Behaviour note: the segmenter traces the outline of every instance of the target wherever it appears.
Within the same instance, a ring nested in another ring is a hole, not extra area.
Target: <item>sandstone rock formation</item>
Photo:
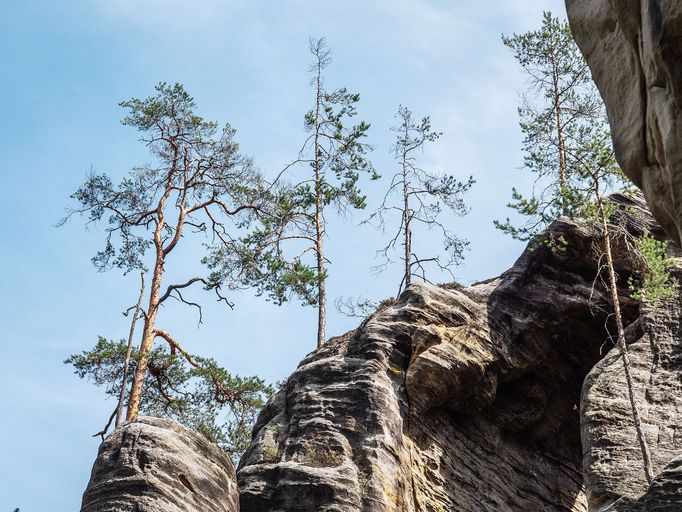
[[[629,300],[626,283],[636,264],[627,246],[615,244],[616,262],[638,402],[656,476],[650,485],[645,481],[619,354],[604,329],[612,329],[607,298],[594,272],[599,263],[598,232],[588,224],[559,219],[542,236],[544,240],[566,241],[566,250],[553,250],[541,241],[525,251],[512,268],[500,277],[464,288],[414,284],[394,303],[378,310],[353,331],[309,354],[263,411],[238,472],[240,506],[229,459],[200,436],[165,420],[142,418],[117,430],[102,444],[81,511],[231,511],[254,512],[427,512],[520,511],[669,512],[682,511],[682,291],[657,309]],[[682,241],[682,124],[682,2],[673,0],[566,0],[571,26],[606,103],[618,160],[625,173],[642,189],[656,219],[673,240]],[[641,200],[617,196],[622,209],[613,221],[633,234],[649,231],[664,237]],[[682,284],[682,261],[678,258],[674,275]]]
[[[574,36],[586,58],[607,107],[617,158],[624,172],[641,188],[654,215],[669,235],[679,243],[682,238],[682,85],[682,3],[675,0],[566,0],[567,9]]]
[[[115,430],[101,445],[82,503],[81,512],[235,512],[239,511],[234,469],[230,460],[224,452],[197,433],[169,420],[149,417],[141,417]]]
[[[644,509],[649,512],[672,512],[682,510],[682,454],[671,461],[655,478],[641,502]]]
[[[513,268],[498,278],[469,287],[448,289],[421,284],[412,285],[397,302],[373,314],[355,331],[335,339],[307,357],[260,415],[254,441],[240,463],[238,474],[242,512],[295,511],[579,511],[599,509],[619,499],[640,502],[647,493],[616,351],[606,333],[609,307],[595,272],[599,257],[598,234],[590,225],[561,219],[553,224],[543,239],[566,240],[566,250],[554,251],[542,242],[525,251]],[[643,403],[643,418],[658,473],[682,447],[679,373],[682,368],[678,346],[680,303],[674,300],[668,307],[639,314],[639,304],[627,298],[625,287],[620,292],[635,358],[637,390]],[[640,200],[616,197],[629,213],[618,213],[616,222],[632,233],[661,232]],[[616,248],[618,272],[623,283],[633,271],[632,253],[622,246]],[[582,398],[584,458],[580,440],[581,388],[589,372]],[[679,475],[675,471],[658,486],[664,488]],[[583,487],[583,459],[588,477],[587,493]]]
[[[585,481],[589,504],[592,510],[600,510],[614,502],[608,510],[615,512],[666,510],[682,510],[682,473],[677,462],[676,498],[677,508],[666,508],[661,505],[672,498],[670,477],[659,476],[647,492],[647,483],[642,469],[640,449],[636,441],[629,400],[623,392],[626,386],[621,360],[616,351],[610,351],[588,375],[583,388],[582,407],[582,428]],[[682,456],[682,440],[680,434],[682,427],[682,328],[680,324],[682,313],[682,300],[679,295],[657,308],[643,306],[637,327],[643,332],[629,347],[632,369],[641,385],[637,391],[646,436],[652,453],[654,473],[669,473],[672,469],[664,469],[674,458]],[[678,267],[673,275],[676,280],[682,283],[682,268]],[[643,496],[646,492],[646,508]]]

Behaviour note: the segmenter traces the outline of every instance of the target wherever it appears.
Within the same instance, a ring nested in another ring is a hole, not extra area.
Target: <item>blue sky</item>
[[[472,173],[478,182],[467,197],[472,212],[463,219],[446,219],[452,229],[472,242],[465,264],[454,270],[458,281],[466,283],[500,274],[520,253],[523,247],[493,229],[493,219],[506,217],[511,185],[529,186],[522,172],[516,105],[525,81],[508,50],[500,42],[500,33],[522,32],[538,26],[543,9],[564,16],[563,2],[556,0],[376,0],[372,1],[182,0],[1,0],[0,37],[2,118],[0,146],[3,191],[0,245],[2,323],[0,369],[0,511],[77,511],[99,443],[90,435],[100,429],[113,406],[95,387],[78,380],[62,362],[68,355],[92,346],[98,334],[114,338],[125,337],[128,322],[120,312],[135,301],[137,277],[113,272],[98,274],[88,261],[103,241],[101,230],[84,228],[78,220],[58,230],[53,226],[91,166],[119,178],[132,166],[149,160],[134,131],[120,125],[119,100],[150,95],[157,81],[183,82],[205,117],[234,125],[241,147],[266,173],[273,174],[294,157],[303,139],[303,114],[310,106],[308,37],[326,36],[335,58],[327,74],[330,87],[343,86],[361,93],[360,117],[372,123],[373,163],[387,177],[394,168],[389,152],[394,114],[401,103],[419,115],[431,114],[434,127],[444,135],[423,154],[423,167],[453,172],[464,179]],[[194,312],[168,307],[159,322],[197,353],[213,356],[236,374],[257,374],[272,382],[286,377],[315,343],[315,311],[294,303],[279,308],[247,292],[234,296],[236,311],[225,311],[205,296],[205,324],[198,330]],[[330,298],[352,295],[380,299],[394,294],[400,277],[398,265],[376,278],[369,272],[384,235],[359,223],[369,212],[357,212],[350,218],[332,221],[328,250],[331,261],[329,287]],[[198,265],[199,250],[182,250],[169,265],[169,272],[182,277]],[[358,322],[331,312],[328,334],[341,334]],[[367,187],[369,208],[376,205],[386,180]],[[415,242],[427,252],[436,241],[427,234],[415,234]]]

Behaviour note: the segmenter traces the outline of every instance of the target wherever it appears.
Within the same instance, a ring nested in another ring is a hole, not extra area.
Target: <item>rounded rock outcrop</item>
[[[239,508],[234,466],[226,453],[199,434],[175,422],[155,417],[139,417],[135,420],[124,424],[115,430],[100,446],[88,486],[83,496],[81,512],[237,512]]]

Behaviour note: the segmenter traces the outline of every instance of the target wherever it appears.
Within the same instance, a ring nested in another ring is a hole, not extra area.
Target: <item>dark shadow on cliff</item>
[[[597,276],[601,253],[598,232],[586,223],[559,220],[545,233],[535,240],[511,269],[501,276],[501,282],[492,292],[487,302],[488,321],[492,340],[498,352],[496,367],[498,382],[495,399],[482,413],[500,427],[508,436],[526,447],[559,458],[580,468],[582,457],[580,442],[580,395],[583,382],[587,374],[613,345],[608,333],[615,333],[607,291]],[[625,324],[632,339],[642,335],[637,322],[639,304],[628,297],[627,281],[632,272],[632,262],[624,249],[615,253],[620,287],[619,291]],[[568,243],[563,250],[551,249],[545,241],[562,236]],[[628,221],[631,217],[622,217],[614,221]]]
[[[427,462],[427,478],[450,483],[449,501],[466,504],[460,510],[470,510],[475,491],[489,498],[477,503],[499,510],[518,510],[542,506],[546,510],[582,510],[586,507],[583,487],[580,412],[581,391],[585,377],[613,346],[608,332],[614,332],[607,291],[596,273],[601,261],[600,231],[588,222],[559,219],[534,240],[510,269],[500,277],[467,287],[449,286],[457,296],[432,300],[452,301],[446,309],[465,313],[442,320],[452,334],[446,339],[423,342],[413,335],[411,361],[406,382],[410,403],[408,435],[428,460],[435,439],[447,438],[450,445],[441,447],[444,455]],[[628,280],[636,264],[631,253],[623,243],[613,245],[622,311],[629,339],[640,339],[639,303],[629,297]],[[610,222],[634,236],[648,230],[663,236],[640,198],[616,194],[612,199],[621,207]]]

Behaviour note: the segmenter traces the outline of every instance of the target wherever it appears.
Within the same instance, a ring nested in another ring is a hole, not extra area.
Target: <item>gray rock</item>
[[[612,329],[607,296],[594,274],[600,254],[598,233],[591,224],[559,219],[502,276],[467,287],[414,284],[393,304],[382,307],[348,335],[333,339],[307,357],[263,410],[255,427],[253,442],[240,462],[238,499],[231,463],[224,453],[197,434],[169,421],[146,417],[120,427],[102,444],[83,503],[82,511],[218,511],[291,512],[560,511],[639,512],[680,510],[682,469],[681,329],[682,299],[674,298],[655,310],[629,299],[626,282],[635,265],[629,248],[615,237],[615,264],[621,279],[621,298],[639,405],[657,477],[650,487],[645,480],[618,353],[612,349],[604,327]],[[664,236],[641,199],[618,195],[613,198],[621,207],[612,222],[635,236],[645,231]],[[556,251],[542,241],[563,238],[567,248]],[[682,283],[682,263],[679,259],[674,274]]]
[[[585,380],[582,399],[582,433],[585,481],[589,504],[595,511],[616,500],[613,511],[641,510],[630,503],[638,502],[647,491],[648,486],[643,469],[642,456],[636,437],[628,396],[621,358],[617,350],[613,349],[594,367]],[[654,474],[659,473],[674,457],[682,454],[682,440],[679,435],[682,424],[682,352],[680,319],[682,315],[682,300],[679,292],[676,297],[656,308],[643,306],[640,318],[643,335],[634,339],[629,348],[632,371],[644,432],[651,451]],[[652,500],[663,497],[659,490],[650,499],[646,510],[659,510]],[[677,267],[673,278],[682,283],[682,268]]]
[[[673,459],[656,477],[652,483],[644,499],[645,512],[679,512],[682,508],[682,455]]]
[[[682,3],[668,0],[566,0],[567,12],[576,41],[584,54],[607,108],[617,158],[625,173],[642,189],[654,215],[671,237],[679,244],[682,237],[682,174],[680,170],[682,143],[679,130],[682,111]],[[672,501],[679,500],[680,480],[667,480],[662,487],[658,476],[648,491],[637,446],[631,442],[635,432],[628,417],[629,404],[621,398],[614,398],[614,392],[625,385],[617,352],[612,352],[594,368],[586,380],[583,395],[582,433],[585,455],[585,481],[590,504],[594,509],[618,511],[669,510],[667,492]],[[654,472],[658,472],[681,452],[680,429],[682,425],[682,354],[680,324],[682,302],[679,296],[656,310],[642,308],[642,325],[646,335],[631,345],[637,390],[641,399],[645,434],[652,449]],[[675,275],[680,281],[679,267]]]
[[[682,125],[682,3],[675,0],[566,0],[567,11],[575,38],[587,60],[596,83],[606,104],[617,158],[623,170],[643,191],[654,216],[674,240],[680,242],[682,230],[682,145],[680,141]]]
[[[614,502],[594,509],[603,512],[679,512],[682,508],[682,456],[678,456],[671,461],[655,478],[645,494],[636,499],[627,496],[619,498]]]
[[[584,379],[593,367],[582,410],[595,414],[607,398],[618,404],[627,401],[626,388],[615,381],[603,387],[600,379],[619,372],[610,355],[601,363],[607,345],[608,303],[604,290],[594,284],[598,257],[598,234],[589,224],[560,219],[543,235],[545,239],[562,237],[568,242],[566,251],[554,252],[541,242],[528,249],[508,272],[495,279],[465,288],[414,284],[395,303],[373,314],[357,330],[335,339],[307,357],[260,415],[252,445],[242,459],[238,473],[242,512],[309,511],[583,511],[589,509],[583,482],[579,400]],[[680,361],[670,361],[672,374],[662,373],[659,366],[652,366],[652,354],[663,354],[656,325],[663,324],[673,336],[675,309],[639,319],[639,304],[626,297],[625,282],[621,291],[624,316],[638,347],[652,335],[654,352],[643,350],[637,360],[638,378],[647,381],[647,428],[662,431],[682,419],[669,394],[677,390]],[[588,457],[605,461],[610,449],[616,450],[614,467],[641,497],[646,490],[635,477],[636,463],[621,469],[620,460],[634,454],[635,436],[616,436],[629,425],[629,415],[615,407],[604,429],[585,425],[582,433],[592,443],[585,449]],[[615,222],[635,235],[646,230],[663,235],[640,199],[615,197],[629,212],[617,214]],[[616,267],[623,279],[633,272],[632,254],[625,247],[616,245]],[[673,433],[668,443],[653,446],[657,464],[680,447],[680,436]],[[596,482],[609,464],[591,472]],[[626,498],[612,488],[609,499]],[[615,440],[621,444],[611,447],[601,444]],[[665,409],[662,419],[654,415]]]
[[[124,424],[116,430],[101,444],[88,486],[83,496],[81,512],[235,512],[239,511],[234,467],[224,452],[197,433],[171,421],[152,417],[140,417],[134,421]]]

